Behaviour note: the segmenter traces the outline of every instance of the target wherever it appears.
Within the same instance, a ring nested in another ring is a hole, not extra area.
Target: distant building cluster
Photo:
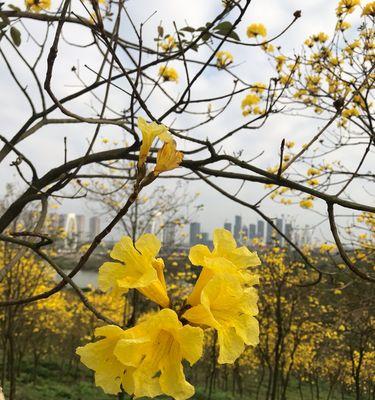
[[[101,231],[101,222],[99,216],[94,216],[88,219],[88,226],[86,222],[86,216],[84,215],[72,213],[58,214],[51,214],[51,222],[54,227],[63,231],[64,248],[67,249],[75,250],[80,243],[93,240]]]
[[[282,234],[298,245],[300,245],[311,242],[311,234],[308,224],[302,229],[294,227],[293,223],[282,215],[281,218],[271,218],[274,226],[262,220],[258,220],[256,223],[244,224],[240,215],[236,215],[234,219],[234,223],[230,222],[224,222],[224,228],[232,233],[237,242],[241,244],[245,244],[257,238],[258,239],[269,245],[277,243],[279,246],[283,246],[287,244]],[[209,237],[207,232],[202,232],[200,222],[194,222],[190,224],[190,246],[197,244],[211,244]]]

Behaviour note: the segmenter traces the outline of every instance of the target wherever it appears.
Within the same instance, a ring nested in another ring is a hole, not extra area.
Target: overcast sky
[[[238,29],[240,36],[244,37],[247,25],[253,22],[261,22],[266,25],[270,36],[278,33],[290,22],[294,11],[302,9],[302,18],[274,44],[280,45],[285,53],[299,52],[304,39],[310,35],[322,31],[332,34],[335,27],[335,9],[337,2],[333,0],[254,0]],[[126,3],[136,25],[157,11],[145,26],[144,34],[145,44],[153,46],[157,26],[161,20],[166,32],[172,31],[173,21],[180,27],[190,24],[196,28],[213,19],[222,9],[220,0],[130,0]],[[277,158],[281,139],[294,140],[299,147],[315,134],[320,123],[296,117],[276,116],[259,131],[242,133],[227,144],[226,152],[243,149],[245,158],[264,152],[256,164],[262,167],[272,166]],[[47,126],[29,140],[23,142],[18,146],[37,164],[40,174],[63,162],[62,142],[65,135],[68,139],[68,154],[70,159],[83,155],[93,128],[68,125],[64,126]],[[206,206],[198,218],[207,232],[223,224],[225,220],[232,221],[235,214],[241,214],[245,223],[255,222],[258,218],[248,210],[233,203],[202,183],[191,183],[191,191],[201,193],[199,202]],[[0,60],[0,107],[1,133],[10,138],[30,115],[29,109],[18,89],[12,81],[3,60]],[[88,50],[72,48],[62,44],[58,56],[53,85],[60,97],[77,89],[78,82],[70,70],[73,65],[79,66],[83,77],[89,79],[94,77],[84,67],[84,63],[96,68],[100,59],[98,55]],[[239,71],[246,71],[246,80],[267,82],[274,74],[263,52],[258,49],[237,47],[229,45],[225,48],[233,53]],[[221,93],[233,83],[229,78],[223,79],[223,75],[207,72],[194,90],[194,98],[207,97],[206,93]],[[300,224],[314,224],[317,220],[315,214],[308,214],[297,206],[285,208],[269,201],[264,203],[264,210],[274,217],[289,214]],[[212,129],[221,132],[239,122],[243,119],[237,102],[229,121],[227,114],[212,125]],[[247,184],[240,190],[239,197],[245,200],[256,201],[264,192],[261,185]],[[64,38],[84,45],[90,39],[79,28],[65,25]],[[61,212],[74,212],[91,213],[82,201],[65,201],[61,207]],[[14,169],[1,165],[0,193],[4,193],[6,182],[16,182]],[[99,137],[122,143],[122,135],[117,128],[106,127]],[[91,99],[87,96],[69,106],[89,116],[91,111],[89,107]],[[24,36],[20,49],[29,59],[33,57],[32,42]],[[161,115],[166,105],[162,98],[156,97],[151,107],[156,116]],[[368,201],[368,195],[358,186],[353,193],[357,201]],[[119,110],[124,95],[119,91],[113,91],[112,103],[116,102]],[[17,68],[17,72],[22,82],[28,84],[30,78],[26,70]],[[36,35],[41,34],[45,28],[41,22],[30,22]],[[231,182],[216,181],[234,193],[239,188]],[[173,92],[180,93],[183,81],[178,85],[168,87]],[[177,127],[183,126],[189,121],[176,119],[173,125]],[[203,137],[214,137],[214,133],[202,130],[199,134]],[[129,24],[125,24],[123,34],[128,35]],[[42,74],[46,65],[44,59],[39,70]],[[6,161],[6,166],[15,158],[12,154]],[[343,157],[349,166],[351,157]],[[19,0],[11,3],[24,7]],[[316,233],[330,237],[323,230]],[[100,144],[97,149],[107,146]],[[31,92],[37,89],[29,87]]]

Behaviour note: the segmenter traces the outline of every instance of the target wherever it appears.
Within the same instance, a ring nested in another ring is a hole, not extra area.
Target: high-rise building
[[[242,228],[241,235],[242,239],[246,239],[244,238],[248,239],[249,235],[249,232],[247,226],[243,226]]]
[[[273,240],[273,227],[268,222],[267,226],[266,239],[266,244],[272,244]]]
[[[85,237],[85,216],[83,215],[76,215],[77,227],[77,238],[78,242],[80,242],[84,241]]]
[[[257,223],[257,230],[256,237],[263,241],[264,239],[264,221],[258,220]]]
[[[277,218],[276,219],[275,224],[279,231],[283,233],[283,219]],[[283,244],[283,239],[282,235],[278,232],[275,232],[275,235],[276,239],[281,247]]]
[[[91,240],[95,238],[100,232],[100,218],[97,216],[93,216],[95,217],[91,217],[89,221],[89,235]]]
[[[176,236],[176,224],[172,222],[169,222],[164,226],[163,231],[163,244],[166,246],[171,246],[175,244]]]
[[[197,244],[200,242],[200,232],[201,226],[200,228],[200,223],[196,222],[194,222],[190,224],[190,246]]]
[[[256,236],[256,225],[254,224],[250,224],[249,227],[249,234],[248,236],[250,240],[254,239]]]
[[[201,235],[201,239],[199,239],[200,243],[207,245],[209,244],[209,234],[206,232],[202,232]]]
[[[234,226],[233,235],[236,240],[239,240],[240,238],[240,234],[242,226],[242,220],[241,216],[236,215],[235,217],[235,221]]]
[[[228,222],[225,222],[224,225],[224,229],[228,230],[228,231],[232,232],[232,224]]]
[[[291,240],[293,240],[293,227],[291,223],[286,223],[285,225],[285,229],[284,233],[287,238]]]

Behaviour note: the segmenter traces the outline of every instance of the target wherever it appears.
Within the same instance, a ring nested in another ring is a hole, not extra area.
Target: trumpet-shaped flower
[[[362,16],[371,16],[375,17],[375,1],[374,1],[367,3],[364,7],[362,12]]]
[[[165,309],[148,318],[133,328],[126,330],[118,342],[113,352],[126,369],[132,368],[132,384],[124,388],[129,394],[133,394],[137,397],[154,397],[164,393],[178,400],[184,400],[194,395],[194,387],[186,381],[181,360],[185,359],[192,365],[201,357],[203,344],[203,332],[201,328],[187,325],[183,326],[175,312],[170,309]]]
[[[155,122],[147,123],[142,117],[138,117],[138,127],[142,133],[142,143],[140,149],[138,165],[140,166],[144,165],[153,142],[155,139],[157,137],[166,143],[173,140],[169,132],[168,131],[167,127],[162,124],[158,124]]]
[[[252,23],[254,24],[250,24],[247,29],[247,36],[250,38],[255,38],[258,36],[266,37],[267,33],[267,29],[266,28],[263,24],[259,23]]]
[[[51,0],[25,0],[25,4],[28,10],[34,11],[35,12],[39,12],[46,9],[49,9],[51,5]]]
[[[157,175],[163,172],[167,171],[172,170],[178,167],[182,161],[183,157],[183,153],[176,150],[176,141],[171,141],[164,144],[162,148],[158,151],[157,158],[156,166],[154,172]]]
[[[350,14],[354,12],[356,7],[356,6],[360,5],[360,0],[340,0],[338,6],[336,10],[337,15],[340,16],[344,14]]]
[[[132,370],[130,369],[126,371],[123,364],[117,359],[113,353],[113,351],[119,340],[125,332],[120,328],[114,325],[109,325],[95,329],[95,337],[103,337],[102,339],[96,342],[87,344],[85,346],[77,348],[76,353],[80,356],[81,362],[89,368],[95,371],[95,384],[103,389],[107,394],[116,394],[120,392],[120,385],[125,386],[127,381],[131,376]]]
[[[246,246],[238,247],[235,240],[230,232],[224,229],[215,229],[213,236],[214,248],[211,253],[208,247],[200,244],[194,246],[190,249],[189,258],[193,265],[201,266],[203,269],[188,300],[189,305],[195,305],[199,304],[202,290],[212,277],[216,275],[236,277],[242,284],[253,285],[259,282],[258,276],[250,273],[247,269],[261,264],[256,252],[251,252]]]
[[[216,60],[217,58],[216,64],[218,69],[223,69],[230,65],[232,62],[233,64],[233,56],[230,52],[222,50],[216,53]]]
[[[144,234],[138,239],[134,245],[130,237],[122,237],[118,243],[116,243],[110,255],[115,261],[104,263],[99,270],[99,286],[102,290],[107,291],[111,290],[116,294],[126,293],[131,288],[137,289],[143,294],[150,299],[163,307],[168,307],[169,303],[163,271],[164,265],[163,259],[155,258],[160,249],[160,242],[157,237],[151,234]]]
[[[206,285],[201,292],[200,303],[186,311],[182,317],[194,324],[208,326],[217,330],[220,349],[218,363],[233,363],[241,354],[244,350],[245,344],[255,346],[259,343],[259,329],[258,322],[254,317],[258,312],[257,302],[258,296],[255,288],[246,288],[245,290],[236,278],[225,276],[215,276]]]
[[[171,81],[178,82],[178,78],[179,78],[177,71],[173,68],[164,65],[159,68],[159,76],[161,76],[164,80],[165,81]]]

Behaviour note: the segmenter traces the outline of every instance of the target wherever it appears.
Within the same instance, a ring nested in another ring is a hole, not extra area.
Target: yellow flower
[[[159,251],[161,246],[160,242],[155,235],[149,234],[144,234],[138,239],[134,245],[130,237],[126,236],[122,237],[118,243],[116,243],[109,256],[117,261],[106,262],[99,268],[99,287],[104,291],[112,291],[116,294],[126,293],[131,288],[137,289],[143,294],[150,299],[163,307],[169,307],[169,299],[167,293],[163,270],[164,264],[163,260],[159,258],[155,258]]]
[[[323,243],[322,245],[321,243],[319,250],[321,254],[327,253],[331,253],[335,251],[336,250],[336,246],[333,244]]]
[[[280,55],[275,57],[276,63],[276,68],[279,73],[281,71],[284,64],[286,60],[286,57],[284,55]]]
[[[262,83],[258,82],[252,85],[252,91],[255,93],[261,94],[265,91],[266,87],[266,85]]]
[[[306,182],[311,186],[315,186],[319,185],[319,183],[318,179],[311,179]]]
[[[167,128],[162,124],[158,124],[155,122],[147,123],[142,117],[138,117],[138,127],[142,133],[142,143],[140,149],[138,165],[140,166],[144,165],[153,142],[155,139],[157,137],[166,143],[173,140]]]
[[[319,170],[315,168],[311,167],[307,170],[307,175],[312,176],[318,175],[319,174]]]
[[[233,57],[231,53],[227,51],[218,51],[216,54],[217,61],[216,64],[218,69],[223,69],[230,65],[232,62],[233,64]]]
[[[339,21],[336,26],[336,30],[339,30],[344,31],[350,28],[351,26],[352,25],[348,22],[344,21]]]
[[[340,16],[344,14],[349,14],[353,13],[356,7],[356,6],[360,4],[360,0],[340,0],[338,6],[336,10],[337,15]]]
[[[372,2],[368,3],[364,6],[362,13],[362,16],[375,16],[375,1]]]
[[[271,44],[269,44],[265,43],[267,44],[262,44],[262,49],[267,53],[273,53],[274,51],[274,46]]]
[[[199,304],[186,311],[182,317],[194,324],[208,326],[217,330],[220,349],[218,360],[219,363],[233,363],[241,354],[244,350],[244,344],[255,346],[259,343],[259,329],[258,322],[254,317],[258,312],[257,302],[258,298],[256,288],[250,288],[244,289],[235,278],[228,276],[216,276],[209,281],[202,291]]]
[[[167,52],[173,50],[177,45],[173,37],[169,35],[165,38],[164,42],[161,42],[160,45],[163,51]]]
[[[51,0],[25,0],[25,4],[28,10],[34,11],[35,12],[39,12],[46,9],[49,9],[51,5]]]
[[[95,371],[95,384],[103,389],[105,393],[112,394],[116,394],[120,392],[120,385],[126,386],[127,381],[132,372],[131,370],[127,371],[114,355],[113,351],[119,340],[125,332],[119,327],[113,325],[109,325],[95,329],[95,337],[104,337],[104,338],[94,343],[89,343],[82,347],[77,348],[76,353],[80,356],[81,362],[89,368]]]
[[[118,342],[114,350],[114,354],[125,367],[133,369],[132,378],[132,384],[123,388],[130,394],[134,393],[135,397],[154,397],[164,393],[178,400],[184,400],[194,395],[194,387],[186,381],[181,360],[185,359],[192,365],[201,357],[203,345],[203,332],[201,328],[184,325],[179,321],[176,313],[170,309],[165,309],[149,317],[133,328],[126,330]]]
[[[188,303],[193,306],[199,304],[202,290],[209,280],[216,275],[227,276],[234,276],[240,281],[246,284],[251,285],[255,284],[259,282],[258,276],[252,274],[246,269],[260,265],[260,261],[256,252],[251,252],[246,246],[238,247],[235,240],[230,232],[224,229],[215,229],[213,236],[214,250],[211,252],[208,247],[200,244],[194,246],[190,249],[189,258],[193,265],[204,267],[203,268],[191,294],[188,298]]]
[[[300,206],[300,207],[308,209],[313,207],[313,201],[310,199],[304,199],[302,200],[301,200],[299,204]]]
[[[247,29],[247,36],[250,38],[256,38],[259,34],[259,36],[266,37],[267,33],[267,29],[266,28],[263,24],[259,23],[254,23],[250,25],[249,25]]]
[[[356,108],[352,108],[350,109],[346,109],[342,111],[342,117],[344,118],[348,118],[355,117],[359,116],[359,112]]]
[[[158,151],[157,158],[156,166],[154,172],[157,176],[162,172],[172,170],[178,167],[182,161],[183,157],[183,153],[176,150],[176,142],[174,140],[165,143],[162,148]]]
[[[241,107],[243,111],[243,115],[245,116],[249,114],[254,111],[254,107],[252,107],[260,102],[260,98],[258,95],[254,94],[249,94],[242,100]]]
[[[159,77],[160,75],[163,79],[164,77],[164,81],[171,81],[178,82],[178,75],[177,71],[173,68],[172,67],[168,67],[164,65],[159,68]]]

